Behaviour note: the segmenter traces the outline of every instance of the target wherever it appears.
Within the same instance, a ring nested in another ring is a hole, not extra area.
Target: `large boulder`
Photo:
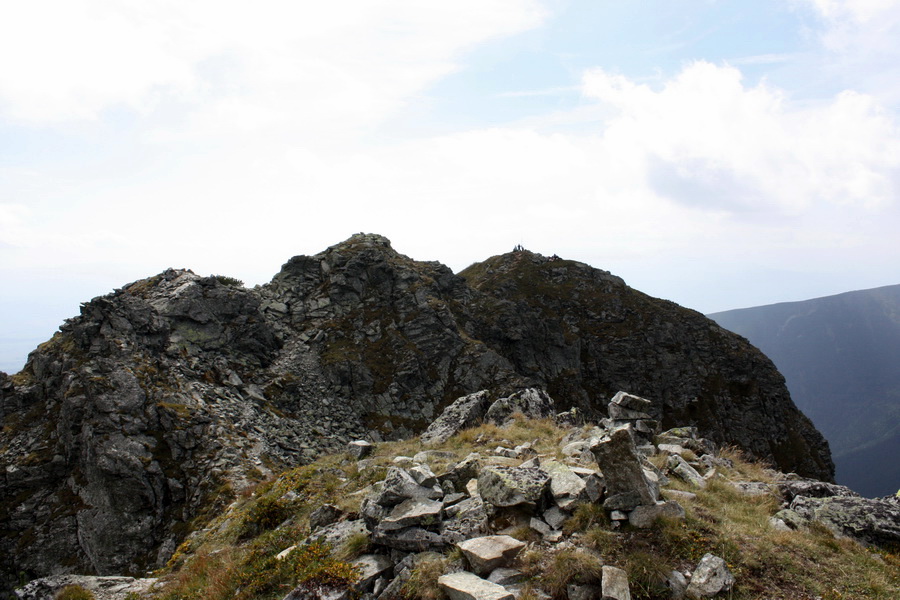
[[[590,448],[604,476],[607,500],[614,501],[617,496],[636,499],[634,506],[641,505],[654,505],[657,499],[650,482],[647,478],[635,445],[630,426],[616,428],[605,437],[595,442]],[[630,507],[620,506],[619,509]]]
[[[507,566],[525,546],[524,542],[507,535],[492,535],[465,540],[456,544],[467,560],[476,574],[485,575],[498,568]]]
[[[498,507],[508,507],[523,504],[540,504],[549,486],[550,476],[540,468],[530,467],[487,466],[483,468],[478,478],[478,492],[484,501]]]
[[[822,523],[836,534],[850,537],[868,545],[895,547],[900,543],[900,497],[887,497],[876,499],[848,496],[838,496],[822,498],[811,498],[803,496],[796,496],[791,503],[790,509],[804,519]]]

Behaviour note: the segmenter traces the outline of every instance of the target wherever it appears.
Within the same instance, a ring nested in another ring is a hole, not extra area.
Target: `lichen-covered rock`
[[[822,523],[836,534],[850,537],[868,545],[891,547],[900,544],[900,497],[888,497],[873,499],[851,496],[839,496],[820,498],[810,498],[803,496],[796,496],[791,503],[790,510],[808,521],[816,521]]]
[[[457,433],[466,428],[474,427],[483,419],[491,401],[487,389],[458,398],[447,407],[427,428],[420,437],[421,441],[426,444],[436,444],[444,442]]]
[[[523,504],[537,504],[541,502],[549,486],[550,476],[539,468],[492,466],[487,466],[482,469],[478,477],[478,493],[484,501],[498,507],[508,507]]]
[[[733,574],[729,571],[725,561],[721,558],[708,553],[703,556],[692,576],[690,583],[685,591],[686,597],[694,599],[709,598],[732,589],[735,581]]]
[[[530,388],[513,393],[507,397],[498,399],[491,404],[484,416],[485,420],[501,425],[515,413],[520,413],[529,418],[536,419],[554,417],[556,406],[554,400],[542,389]]]
[[[626,496],[630,498],[636,498],[636,503],[632,504],[629,508],[639,504],[654,505],[657,499],[645,474],[629,427],[623,427],[615,430],[592,445],[591,449],[604,476],[607,497]]]

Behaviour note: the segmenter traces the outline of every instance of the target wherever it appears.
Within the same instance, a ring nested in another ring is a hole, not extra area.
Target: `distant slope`
[[[735,310],[707,315],[722,326],[743,336],[769,356],[785,377],[793,399],[829,441],[835,462],[837,481],[869,496],[892,494],[900,488],[900,284],[810,300]]]

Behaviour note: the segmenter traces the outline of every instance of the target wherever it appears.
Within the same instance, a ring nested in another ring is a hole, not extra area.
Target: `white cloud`
[[[231,0],[162,1],[36,0],[4,3],[0,15],[0,81],[0,102],[8,116],[32,123],[98,118],[105,110],[120,106],[146,112],[172,103],[191,106],[211,101],[218,104],[203,112],[211,129],[235,121],[238,128],[258,128],[273,124],[314,123],[321,118],[364,126],[398,108],[404,99],[454,69],[460,52],[493,37],[512,34],[538,25],[544,16],[536,0],[464,0],[448,4],[423,3],[413,0],[390,0],[329,3],[299,3],[286,0],[262,0],[251,5]]]
[[[746,87],[738,69],[696,61],[656,90],[599,69],[584,74],[584,94],[614,108],[618,112],[608,123],[603,140],[646,162],[648,179],[657,192],[682,202],[738,211],[774,210],[790,215],[824,203],[872,206],[894,202],[900,180],[900,127],[870,96],[848,91],[822,104],[798,106],[791,103],[785,92],[762,83]]]

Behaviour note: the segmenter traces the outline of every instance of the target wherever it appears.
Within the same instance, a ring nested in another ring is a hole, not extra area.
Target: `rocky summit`
[[[440,263],[415,261],[396,252],[385,237],[361,233],[318,254],[291,258],[269,284],[248,289],[232,278],[171,269],[82,304],[80,315],[65,322],[55,336],[32,352],[24,369],[16,375],[0,374],[0,561],[5,582],[61,574],[136,575],[165,564],[184,537],[226,506],[236,494],[286,468],[308,463],[323,453],[343,450],[352,440],[402,439],[424,432],[455,399],[469,397],[466,410],[494,410],[495,417],[538,407],[552,396],[555,411],[615,426],[629,420],[638,436],[677,426],[692,426],[709,444],[736,446],[786,472],[832,482],[833,467],[827,443],[792,402],[780,374],[761,352],[700,314],[631,289],[619,278],[584,264],[519,250],[486,260],[456,274]],[[608,401],[621,389],[630,392],[611,407]],[[395,528],[416,516],[397,514]],[[408,510],[428,510],[426,501]],[[439,425],[428,435],[442,437]]]

